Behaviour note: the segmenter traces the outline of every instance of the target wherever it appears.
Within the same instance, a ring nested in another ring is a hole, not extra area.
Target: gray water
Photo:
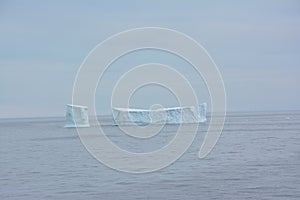
[[[200,160],[197,155],[204,138],[207,124],[202,124],[193,143],[183,156],[171,165],[159,171],[143,174],[131,174],[117,171],[109,168],[99,162],[88,153],[78,137],[76,130],[63,128],[64,122],[63,118],[35,119],[20,119],[0,120],[0,199],[131,199],[287,199],[300,199],[300,111],[280,113],[243,113],[229,114],[221,137],[212,152],[205,158]],[[176,132],[177,126],[168,126],[158,135],[148,140],[135,139],[125,135],[115,126],[107,125],[103,127],[111,140],[122,148],[138,152],[147,152],[166,145]],[[102,121],[109,121],[104,117]]]

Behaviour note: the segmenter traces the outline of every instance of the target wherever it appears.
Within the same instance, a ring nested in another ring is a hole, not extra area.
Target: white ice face
[[[200,105],[198,110],[193,107],[182,107],[168,108],[149,110],[136,109],[120,108],[113,108],[113,117],[115,125],[136,125],[159,124],[172,124],[193,123],[206,122],[206,103]]]
[[[88,108],[84,106],[70,105],[71,104],[67,105],[66,119],[66,123],[65,127],[69,128],[72,127],[89,127],[88,110]]]

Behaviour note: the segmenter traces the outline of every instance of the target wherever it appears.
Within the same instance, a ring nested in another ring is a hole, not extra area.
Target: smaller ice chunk
[[[206,116],[207,104],[205,103],[203,103],[199,105],[198,109],[199,117],[198,115],[199,122],[205,122],[207,121]]]
[[[88,109],[87,106],[83,106],[77,105],[68,104],[67,106],[66,117],[66,123],[65,127],[67,128],[78,127],[89,127]]]

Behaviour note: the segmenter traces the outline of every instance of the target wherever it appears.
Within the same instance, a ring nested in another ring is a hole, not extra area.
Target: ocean
[[[217,144],[209,155],[203,159],[198,159],[198,154],[209,123],[201,124],[194,141],[182,157],[167,167],[154,172],[138,174],[133,174],[117,171],[106,166],[90,155],[81,142],[75,129],[67,129],[63,127],[65,122],[63,118],[2,119],[0,121],[0,199],[123,199],[127,200],[138,199],[292,199],[300,199],[300,111],[288,112],[229,113],[221,136]],[[136,139],[122,133],[117,126],[111,126],[109,118],[103,117],[99,120],[104,123],[103,128],[113,142],[121,148],[136,152],[148,152],[164,146],[174,137],[178,127],[174,125],[167,125],[158,135],[148,139]]]

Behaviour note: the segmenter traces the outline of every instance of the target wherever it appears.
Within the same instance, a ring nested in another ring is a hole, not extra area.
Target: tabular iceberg
[[[204,103],[198,106],[200,107],[197,109],[194,107],[178,107],[168,108],[149,110],[138,109],[120,108],[112,108],[113,116],[113,125],[137,125],[160,124],[172,124],[195,123],[206,122],[206,103]]]
[[[67,128],[78,127],[89,127],[88,110],[89,109],[85,106],[73,105],[69,104],[67,105],[66,118],[66,123],[65,127]]]

